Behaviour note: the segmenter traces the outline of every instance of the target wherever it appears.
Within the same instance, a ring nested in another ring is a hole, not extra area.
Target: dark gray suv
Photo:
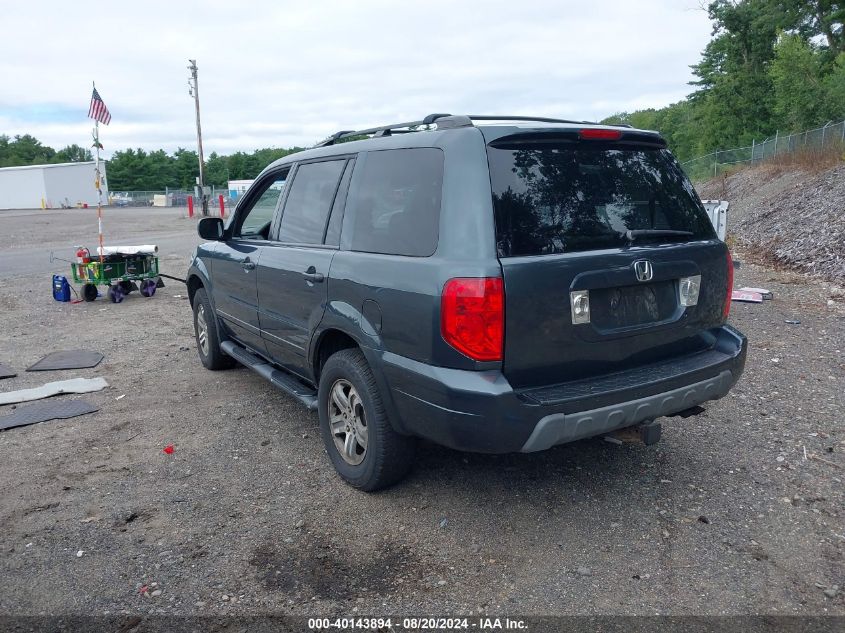
[[[374,490],[399,481],[411,467],[418,437],[461,450],[494,453],[539,451],[563,443],[635,426],[653,442],[656,417],[699,413],[701,403],[724,396],[744,371],[746,338],[727,324],[733,269],[730,253],[716,235],[695,191],[658,133],[624,127],[527,117],[456,116],[439,114],[413,122],[334,135],[317,147],[282,158],[265,169],[240,201],[227,226],[212,217],[200,220],[199,235],[211,241],[197,248],[187,277],[200,359],[209,370],[243,363],[312,409],[317,409],[326,450],[339,474],[357,489]]]

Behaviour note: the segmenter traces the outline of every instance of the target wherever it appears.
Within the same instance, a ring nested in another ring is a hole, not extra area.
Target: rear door
[[[259,316],[263,339],[273,360],[300,375],[310,379],[306,354],[310,336],[322,317],[326,302],[329,267],[338,246],[345,195],[354,160],[333,157],[332,159],[299,164],[294,173],[278,226],[274,231],[274,237],[263,251],[257,273]]]
[[[504,373],[515,387],[539,386],[619,371],[703,349],[711,343],[705,331],[720,324],[726,291],[726,248],[717,238],[691,184],[657,136],[628,139],[582,139],[577,132],[552,136],[525,134],[497,139],[488,145],[499,254],[505,284],[506,310]],[[700,289],[696,306],[685,305],[680,295],[698,280]]]
[[[287,168],[267,175],[253,186],[238,207],[228,231],[228,238],[216,247],[213,268],[213,296],[215,309],[229,335],[258,352],[265,353],[265,348],[259,327],[257,291],[257,269],[262,249],[268,242],[271,225],[285,185]]]

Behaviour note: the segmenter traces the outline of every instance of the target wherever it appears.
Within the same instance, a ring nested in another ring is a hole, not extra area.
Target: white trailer
[[[726,235],[727,213],[729,206],[729,202],[720,200],[701,200],[704,206],[716,231],[719,238],[724,242]]]
[[[97,192],[95,188],[95,161],[81,162],[25,166],[0,168],[0,209],[54,208],[84,206],[97,207]],[[101,161],[100,168],[104,178],[103,193],[103,203],[107,205],[108,195],[105,161]]]

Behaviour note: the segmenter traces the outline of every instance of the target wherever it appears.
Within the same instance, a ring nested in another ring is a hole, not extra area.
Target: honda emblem
[[[651,280],[653,276],[653,270],[651,262],[647,260],[638,260],[633,263],[633,267],[638,281],[642,282],[646,282]]]

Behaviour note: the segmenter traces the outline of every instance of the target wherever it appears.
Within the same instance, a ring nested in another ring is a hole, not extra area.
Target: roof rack
[[[468,115],[468,119],[483,121],[531,121],[551,123],[581,124],[596,125],[605,125],[611,127],[621,127],[632,128],[632,125],[625,123],[609,123],[605,124],[589,121],[581,121],[562,119],[543,117],[512,115],[505,115],[501,116],[493,115]]]
[[[584,124],[597,125],[597,123],[586,121],[580,121],[543,117],[511,115],[453,115],[445,113],[434,113],[426,116],[422,119],[417,121],[398,123],[361,130],[343,130],[335,133],[316,145],[316,147],[323,147],[332,145],[342,139],[358,136],[373,135],[377,137],[391,136],[395,134],[412,132],[414,127],[431,125],[436,123],[439,129],[448,129],[473,126],[473,121],[531,121],[548,123]],[[604,124],[613,127],[622,127],[631,128],[631,125],[624,123]]]
[[[578,121],[553,118],[515,115],[504,115],[500,116],[496,115],[468,115],[471,120],[488,121],[531,121],[551,123],[559,123],[576,124],[591,123],[586,121]]]
[[[442,113],[429,114],[421,120],[387,125],[361,130],[344,130],[333,134],[315,146],[320,147],[332,145],[342,139],[357,136],[374,135],[380,137],[389,136],[395,133],[405,133],[410,128],[438,123],[438,127],[442,129],[471,126],[472,122],[468,117],[458,116]]]

